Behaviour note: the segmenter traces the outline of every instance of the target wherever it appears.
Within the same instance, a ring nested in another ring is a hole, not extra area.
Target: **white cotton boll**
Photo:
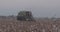
[[[56,26],[57,25],[53,25],[54,29]]]
[[[32,32],[34,32],[33,30]]]
[[[60,32],[60,29],[58,29],[58,32]]]
[[[2,29],[0,29],[0,32],[2,32]]]
[[[42,32],[45,32],[45,29],[42,29]]]

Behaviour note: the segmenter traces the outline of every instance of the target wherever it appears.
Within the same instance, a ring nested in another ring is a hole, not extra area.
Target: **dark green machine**
[[[32,12],[30,11],[20,11],[17,16],[17,20],[26,21],[33,21],[34,19],[32,15]]]

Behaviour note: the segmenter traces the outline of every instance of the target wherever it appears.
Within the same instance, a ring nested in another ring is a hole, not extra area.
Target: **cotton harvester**
[[[34,19],[31,11],[20,11],[17,16],[17,20],[24,21],[34,21]]]

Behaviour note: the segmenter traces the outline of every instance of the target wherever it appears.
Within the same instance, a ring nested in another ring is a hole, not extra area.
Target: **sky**
[[[25,10],[32,11],[33,15],[33,16],[38,17],[58,17],[59,19],[60,15],[60,0],[0,0],[0,15],[6,16],[11,15],[17,15],[19,11]]]

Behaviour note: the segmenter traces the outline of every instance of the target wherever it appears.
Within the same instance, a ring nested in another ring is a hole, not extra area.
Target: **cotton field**
[[[60,20],[58,21],[59,20],[52,21],[54,20],[43,20],[31,21],[19,21],[15,19],[0,19],[0,32],[60,32]]]

